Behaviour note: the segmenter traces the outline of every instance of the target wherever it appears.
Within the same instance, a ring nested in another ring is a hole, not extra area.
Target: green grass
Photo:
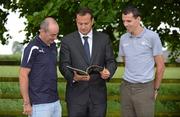
[[[13,96],[20,97],[19,87],[19,83],[17,82],[0,82],[0,94],[4,94],[11,95]],[[160,90],[159,95],[178,95],[176,96],[180,95],[180,84],[176,83],[164,83],[166,84],[161,84],[161,86]],[[119,95],[120,85],[120,83],[107,83],[108,95],[112,96],[117,95]],[[64,98],[65,93],[65,89],[66,83],[63,82],[59,82],[58,85],[58,89],[60,97]]]
[[[4,113],[8,113],[13,116],[13,115],[17,115],[17,117],[21,117],[20,116],[16,114],[21,114],[22,110],[22,100],[20,94],[19,87],[19,83],[17,82],[0,82],[0,114],[4,112]],[[120,115],[120,103],[119,98],[112,98],[115,97],[119,97],[120,95],[119,96],[120,83],[113,83],[109,82],[108,84],[107,82],[108,96],[111,98],[108,98],[108,104],[107,117],[119,117]],[[156,112],[179,112],[180,108],[180,102],[178,101],[161,100],[157,100],[156,103],[155,108],[156,106]],[[163,83],[160,88],[159,97],[162,96],[180,96],[180,84],[176,83]],[[19,71],[19,66],[0,66],[0,77],[18,77]],[[178,79],[180,79],[180,68],[178,67],[167,67],[165,71],[165,73],[164,78],[169,79],[173,78]],[[58,82],[58,91],[61,99],[61,103],[63,107],[63,115],[65,116],[67,115],[66,104],[64,100],[65,92],[65,87],[66,83],[64,82]],[[118,68],[114,76],[116,78],[121,78],[123,74],[124,68],[125,67],[118,67]],[[1,99],[1,96],[13,97],[16,99]],[[59,77],[63,77],[62,76],[57,69]]]
[[[1,66],[0,69],[0,77],[18,77],[19,71],[19,66]],[[165,70],[164,78],[170,79],[172,78],[179,79],[180,77],[180,67],[167,67]],[[124,67],[118,67],[118,68],[115,73],[113,77],[116,78],[122,78],[123,73],[124,71]],[[61,73],[59,71],[57,67],[57,72],[59,77],[62,77]]]
[[[0,61],[20,61],[21,57],[21,53],[16,53],[18,54],[8,55],[0,55]]]
[[[166,67],[165,71],[164,78],[171,78],[180,79],[180,67]]]
[[[22,100],[20,99],[0,99],[0,112],[16,112],[14,111],[21,112],[22,110]],[[19,87],[19,83],[17,82],[0,82],[0,94],[3,95],[8,95],[11,97],[20,97]],[[163,101],[157,100],[156,107],[156,112],[179,112],[180,108],[180,102],[170,101]],[[168,84],[166,83],[161,85],[161,90],[160,88],[159,96],[166,95],[171,95],[175,96],[180,94],[180,84],[172,83],[174,84],[168,83]],[[107,117],[118,117],[120,113],[120,103],[119,99],[115,98],[116,99],[112,98],[113,99],[108,99],[108,104]],[[107,83],[108,95],[109,96],[113,97],[113,96],[117,97],[118,96],[119,98],[119,92],[120,84],[114,83]],[[62,108],[63,106],[63,112],[65,116],[67,112],[66,108],[66,104],[64,100],[65,91],[65,87],[66,83],[64,83],[60,82],[59,84],[58,82],[58,89],[61,100]]]

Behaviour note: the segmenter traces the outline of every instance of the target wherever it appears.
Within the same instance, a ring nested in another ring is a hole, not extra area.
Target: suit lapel
[[[98,44],[98,38],[95,32],[96,31],[93,31],[93,35],[92,40],[93,38],[92,43],[92,53],[90,61],[90,64],[93,64],[93,60],[95,57],[97,52]]]
[[[82,56],[82,59],[83,57],[85,61],[88,65],[91,63],[89,63],[85,53],[83,44],[80,36],[79,32],[75,33],[74,37],[75,35],[74,39],[78,40],[74,42],[78,42],[76,43],[77,47],[78,50]]]

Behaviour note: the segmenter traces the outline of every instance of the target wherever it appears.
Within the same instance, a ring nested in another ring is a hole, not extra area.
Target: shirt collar
[[[133,37],[140,38],[143,36],[147,29],[145,28],[143,28],[143,30],[139,35],[135,36],[130,33],[128,33],[130,38],[135,38]]]
[[[92,28],[89,33],[87,35],[83,35],[80,31],[79,33],[81,38],[83,38],[83,36],[88,36],[91,40],[92,38]]]
[[[43,42],[41,38],[38,36],[36,36],[36,38],[41,45],[45,47],[50,47],[54,44],[50,44],[50,46],[49,46]]]

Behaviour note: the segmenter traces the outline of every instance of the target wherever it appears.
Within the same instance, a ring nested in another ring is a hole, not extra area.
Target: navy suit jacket
[[[93,32],[92,49],[92,53],[90,61],[90,64],[87,60],[86,56],[80,36],[79,32],[77,31],[76,31],[62,38],[60,52],[59,57],[60,55],[59,64],[59,68],[62,74],[67,81],[66,90],[66,99],[67,103],[76,104],[83,104],[87,103],[88,99],[91,98],[92,102],[95,104],[106,103],[107,99],[107,95],[106,80],[102,79],[99,73],[90,74],[90,80],[88,81],[79,81],[75,83],[73,81],[73,72],[66,67],[67,65],[84,70],[90,65],[98,65],[107,68],[110,72],[111,75],[109,79],[112,77],[115,72],[116,68],[117,68],[116,63],[114,58],[112,46],[108,35],[100,32],[94,31]]]

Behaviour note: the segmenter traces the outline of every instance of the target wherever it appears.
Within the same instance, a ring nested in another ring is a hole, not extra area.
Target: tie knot
[[[88,36],[83,36],[83,39],[86,40],[88,39]]]

